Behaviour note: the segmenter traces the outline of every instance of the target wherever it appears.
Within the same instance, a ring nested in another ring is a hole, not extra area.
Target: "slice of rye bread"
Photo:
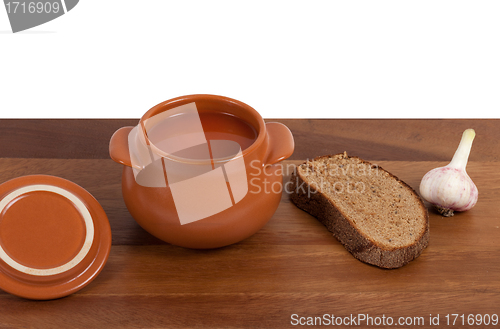
[[[420,198],[412,188],[395,176],[380,167],[354,156],[349,156],[345,153],[319,157],[298,166],[291,177],[291,200],[299,207],[312,215],[325,225],[353,256],[364,262],[384,268],[398,268],[417,258],[429,243],[429,222],[427,210]]]

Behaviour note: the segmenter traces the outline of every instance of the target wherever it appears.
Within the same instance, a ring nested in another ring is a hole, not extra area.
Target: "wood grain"
[[[286,124],[291,130],[296,141],[296,149],[291,158],[297,160],[311,158],[321,155],[338,153],[346,151],[367,159],[380,160],[423,161],[444,161],[449,159],[458,145],[463,129],[474,128],[477,134],[471,158],[472,161],[500,161],[500,120],[454,120],[450,119],[420,120],[396,119],[385,120],[373,119],[345,119],[341,120],[317,119],[267,119],[268,122],[277,121]],[[52,158],[75,159],[109,159],[108,146],[110,138],[115,131],[121,127],[137,125],[139,119],[111,119],[107,120],[83,119],[22,120],[18,119],[0,120],[0,157],[11,158]]]
[[[444,316],[451,313],[466,314],[500,314],[500,205],[498,195],[500,183],[498,155],[494,145],[488,161],[477,158],[469,163],[467,171],[479,188],[479,203],[471,210],[446,219],[430,209],[430,244],[420,257],[400,269],[385,270],[362,263],[352,257],[319,222],[293,205],[285,192],[277,212],[265,227],[248,239],[234,245],[214,250],[190,250],[163,243],[140,228],[128,213],[121,197],[121,166],[99,155],[98,147],[87,149],[86,158],[73,157],[0,157],[0,183],[25,174],[51,174],[71,180],[88,190],[101,203],[109,218],[113,234],[113,244],[110,257],[102,273],[87,287],[68,297],[53,301],[39,302],[25,300],[0,291],[0,328],[111,328],[291,328],[291,315],[310,316],[364,314],[397,317],[424,317],[428,328],[429,314],[441,314],[441,327],[447,327]],[[428,170],[448,163],[443,159],[399,160],[401,149],[387,147],[384,157],[366,157],[417,189],[421,178]],[[348,140],[360,140],[351,144],[353,155],[360,155],[356,145],[371,145],[369,135],[343,132]],[[317,136],[295,135],[297,145],[314,145]],[[427,126],[428,120],[411,120],[407,134],[416,133],[418,125]],[[283,161],[285,180],[294,166],[302,160]],[[434,155],[435,149],[429,144],[430,153],[425,146],[414,146],[423,154]],[[333,120],[325,126],[342,126],[343,120]],[[297,120],[295,130],[309,131],[307,120],[301,129]],[[467,126],[470,122],[460,120],[455,124]],[[419,143],[429,143],[426,136]],[[21,124],[15,134],[23,132]],[[389,120],[398,129],[397,121]],[[403,149],[410,154],[412,147]],[[476,143],[471,154],[476,154]],[[387,121],[382,126],[391,126]]]

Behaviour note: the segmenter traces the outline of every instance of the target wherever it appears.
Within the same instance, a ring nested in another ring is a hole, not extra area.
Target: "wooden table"
[[[0,291],[0,327],[73,328],[270,328],[293,327],[294,318],[330,315],[347,317],[364,313],[373,318],[392,317],[396,322],[400,316],[406,321],[422,316],[428,328],[430,314],[440,317],[440,325],[446,328],[446,314],[472,314],[500,314],[500,197],[495,193],[500,192],[500,120],[277,120],[289,125],[295,137],[296,150],[290,161],[283,162],[286,167],[318,155],[347,152],[377,163],[401,178],[417,191],[421,177],[432,168],[447,164],[453,155],[464,129],[473,127],[477,133],[467,170],[480,191],[478,205],[469,211],[447,219],[430,210],[431,237],[429,246],[418,259],[399,269],[385,270],[362,263],[355,259],[313,218],[293,205],[285,193],[275,215],[263,229],[243,242],[216,250],[190,250],[163,243],[140,228],[128,213],[121,196],[121,166],[110,160],[107,149],[110,136],[119,127],[136,124],[138,120],[0,120],[0,182],[26,174],[52,174],[71,180],[88,190],[101,203],[109,218],[113,234],[113,244],[109,260],[101,274],[87,287],[68,297],[57,300],[41,302],[25,300]]]

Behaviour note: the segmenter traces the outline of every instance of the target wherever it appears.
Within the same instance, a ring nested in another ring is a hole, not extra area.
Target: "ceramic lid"
[[[79,290],[88,284],[99,274],[107,260],[111,246],[111,232],[107,216],[97,200],[83,188],[67,180],[58,177],[42,175],[33,175],[15,178],[0,185],[0,289],[15,295],[31,299],[52,299],[66,296]]]

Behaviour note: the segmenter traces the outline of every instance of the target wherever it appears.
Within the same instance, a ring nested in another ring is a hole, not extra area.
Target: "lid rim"
[[[165,152],[158,148],[149,140],[144,123],[158,113],[169,110],[171,105],[175,105],[179,103],[192,102],[196,103],[199,99],[231,104],[243,109],[252,115],[252,117],[256,120],[258,127],[252,126],[256,131],[256,136],[252,144],[244,149],[241,149],[241,156],[237,157],[247,157],[254,152],[264,143],[266,136],[266,125],[264,120],[260,114],[252,107],[245,103],[225,96],[206,94],[192,94],[171,99],[160,103],[154,106],[145,113],[141,118],[137,126],[139,131],[138,133],[142,133],[146,141],[146,145],[150,147],[157,155],[177,162],[196,165],[207,164],[211,163],[210,159],[202,160],[188,159],[176,156]],[[214,163],[223,163],[231,159],[231,157],[227,157],[229,158],[213,159]],[[221,111],[222,114],[227,112]]]
[[[49,185],[65,191],[77,198],[81,204],[77,210],[85,209],[88,213],[94,232],[91,239],[86,239],[91,235],[85,232],[86,240],[89,244],[89,249],[79,262],[63,271],[55,274],[43,276],[32,275],[13,268],[1,258],[0,277],[0,289],[17,296],[29,299],[46,300],[64,297],[81,289],[95,279],[107,262],[111,247],[111,231],[108,219],[102,207],[90,193],[80,186],[68,180],[59,177],[46,175],[30,175],[15,178],[0,185],[0,203],[8,196],[17,190],[35,185]]]
[[[92,217],[80,198],[69,191],[52,185],[42,184],[35,184],[21,187],[9,193],[0,200],[0,215],[8,204],[17,198],[27,193],[40,191],[41,192],[50,192],[55,193],[69,200],[77,209],[84,220],[86,230],[85,235],[85,239],[83,245],[78,252],[76,256],[72,258],[69,262],[59,266],[50,268],[36,268],[21,264],[10,257],[0,244],[0,257],[6,264],[19,271],[30,275],[39,276],[51,276],[66,272],[79,264],[86,256],[90,250],[94,237],[94,227]]]

